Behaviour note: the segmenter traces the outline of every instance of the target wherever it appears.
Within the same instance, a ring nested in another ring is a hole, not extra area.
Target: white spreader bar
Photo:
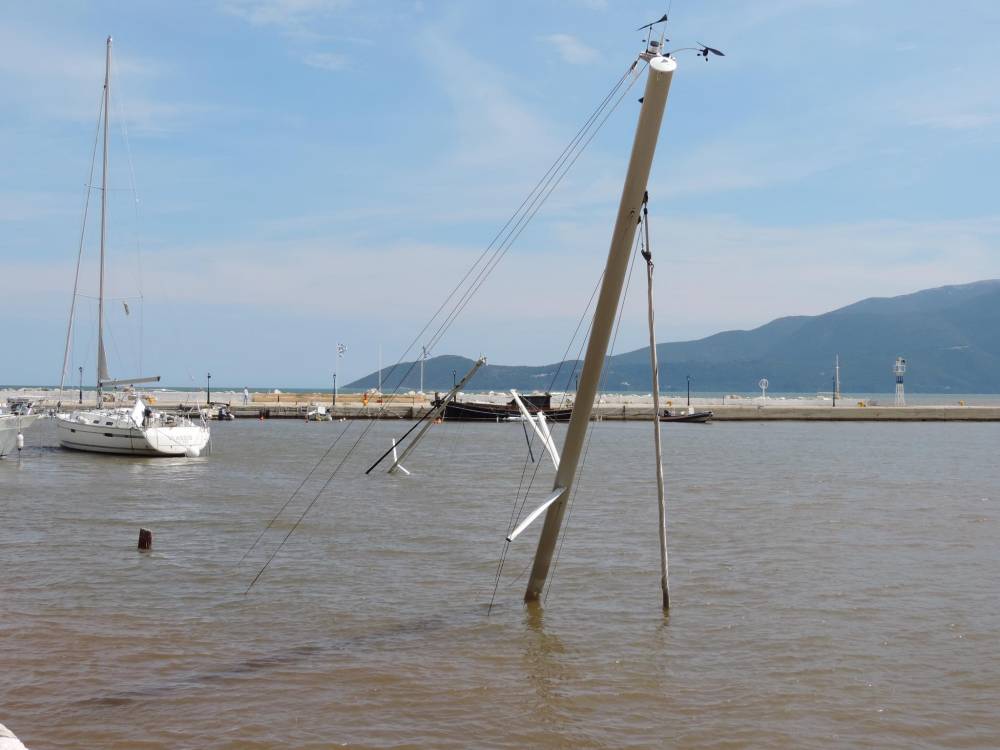
[[[544,512],[566,492],[566,488],[559,487],[554,489],[548,498],[519,524],[515,528],[506,538],[508,542],[512,541],[518,536],[536,519]]]
[[[560,457],[553,440],[542,411],[537,411],[537,419],[531,415],[526,406],[516,391],[512,389],[511,393],[521,413],[524,420],[531,424],[532,428],[538,436],[544,447],[548,452],[556,470],[559,468]]]
[[[412,473],[400,464],[397,452],[397,447],[395,437],[392,440],[392,446],[393,464],[388,473],[394,473],[398,470],[409,476]]]

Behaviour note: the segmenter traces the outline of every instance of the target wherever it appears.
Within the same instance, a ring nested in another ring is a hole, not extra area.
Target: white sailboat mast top
[[[104,87],[103,116],[103,156],[101,190],[100,255],[99,274],[98,325],[98,365],[97,382],[98,394],[100,394],[102,381],[109,379],[109,375],[103,337],[104,314],[105,272],[105,249],[107,233],[106,215],[107,211],[107,183],[109,164],[109,115],[110,93],[110,74],[112,43],[112,37],[108,36],[106,44],[106,63]]]

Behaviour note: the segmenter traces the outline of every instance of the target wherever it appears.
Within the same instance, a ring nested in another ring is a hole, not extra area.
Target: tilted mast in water
[[[648,75],[630,160],[593,322],[573,410],[546,514],[525,596],[526,602],[539,601],[549,571],[592,412],[629,261],[632,245],[645,192],[673,73],[677,68],[674,58],[659,56],[659,46],[652,43],[642,57],[648,61]]]

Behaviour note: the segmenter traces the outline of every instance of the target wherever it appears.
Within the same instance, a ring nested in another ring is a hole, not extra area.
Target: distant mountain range
[[[870,298],[821,315],[782,317],[755,329],[726,331],[699,340],[658,344],[662,390],[681,391],[686,387],[686,376],[691,375],[692,391],[753,392],[760,377],[768,377],[771,392],[827,392],[831,389],[835,354],[840,356],[842,392],[849,393],[891,392],[894,388],[892,368],[896,355],[907,358],[906,388],[912,392],[1000,393],[1000,280],[986,280],[968,284],[941,287],[890,298]],[[573,390],[577,361],[535,366],[486,365],[477,374],[467,390]],[[649,347],[611,357],[606,366],[605,390],[647,392],[650,388]],[[460,378],[474,363],[465,357],[447,355],[430,358],[424,363],[424,391],[450,389],[454,371]],[[419,388],[419,365],[404,363],[393,372],[383,370],[383,391],[398,387],[401,376],[409,371],[401,385],[403,391]],[[379,373],[375,372],[348,385],[358,389],[376,387]]]

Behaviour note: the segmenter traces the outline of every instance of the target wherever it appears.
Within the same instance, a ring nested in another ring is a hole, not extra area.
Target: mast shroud
[[[649,71],[629,164],[592,327],[572,413],[553,489],[566,488],[560,498],[548,508],[524,598],[526,602],[534,602],[540,599],[549,571],[592,412],[627,269],[638,218],[647,184],[672,77],[677,65],[673,58],[653,57],[649,62]]]

